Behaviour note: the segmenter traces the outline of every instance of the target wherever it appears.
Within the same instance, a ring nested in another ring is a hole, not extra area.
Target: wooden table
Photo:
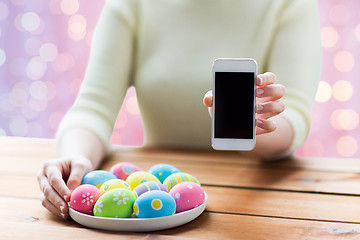
[[[40,203],[40,193],[36,176],[45,160],[55,157],[54,140],[6,137],[0,137],[0,239],[161,239],[287,239],[360,239],[360,159],[298,158],[288,159],[283,161],[267,163],[241,157],[239,154],[231,152],[164,150],[118,147],[101,168],[107,170],[118,161],[127,161],[146,169],[157,163],[166,163],[174,165],[184,172],[190,173],[198,178],[208,195],[208,202],[205,212],[195,220],[185,225],[172,229],[162,231],[145,233],[129,233],[102,231],[85,228],[71,220],[65,221],[54,216],[45,210]]]

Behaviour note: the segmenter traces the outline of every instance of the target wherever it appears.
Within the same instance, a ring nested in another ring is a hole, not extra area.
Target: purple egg
[[[161,183],[159,182],[151,181],[147,181],[142,183],[136,187],[135,187],[133,191],[135,196],[138,197],[144,193],[149,191],[156,190],[160,190],[166,192],[168,192],[167,188]]]

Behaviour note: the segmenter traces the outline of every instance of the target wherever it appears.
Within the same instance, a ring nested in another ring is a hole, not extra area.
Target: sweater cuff
[[[79,116],[76,116],[79,114],[73,113],[65,116],[60,125],[57,132],[56,136],[56,140],[57,144],[59,143],[61,138],[63,137],[65,133],[72,129],[79,128],[86,129],[90,131],[96,135],[100,140],[107,151],[109,148],[111,135],[112,135],[113,128],[109,127],[108,123],[104,122],[103,123],[101,119],[94,120],[93,117],[84,117],[83,115]]]
[[[306,140],[308,136],[309,135],[311,122],[310,119],[305,117],[305,116],[295,109],[291,108],[286,108],[284,112],[279,115],[283,117],[292,125],[294,135],[293,140],[289,148],[283,152],[275,156],[272,156],[271,159],[264,159],[267,160],[277,160],[288,157],[294,154],[294,153]]]

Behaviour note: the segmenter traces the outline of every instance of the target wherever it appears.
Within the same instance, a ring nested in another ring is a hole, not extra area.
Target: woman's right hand
[[[37,178],[40,186],[42,205],[52,213],[65,219],[69,218],[69,209],[68,204],[72,191],[81,184],[83,176],[88,172],[90,172],[93,168],[91,161],[83,156],[72,157],[52,159],[45,162],[42,169]]]

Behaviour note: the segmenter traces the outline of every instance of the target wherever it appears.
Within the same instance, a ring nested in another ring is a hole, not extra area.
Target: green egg
[[[127,218],[131,216],[133,212],[133,205],[136,198],[132,191],[125,188],[117,188],[109,191],[103,194],[97,201],[95,205],[93,210],[94,216],[102,217],[117,218]]]

